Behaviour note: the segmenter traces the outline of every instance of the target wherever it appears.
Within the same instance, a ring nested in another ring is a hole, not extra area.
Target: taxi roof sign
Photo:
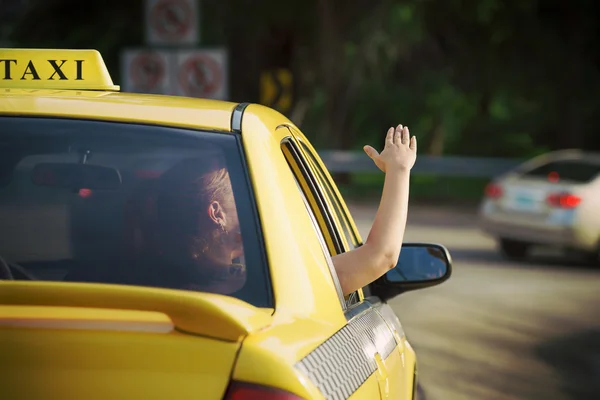
[[[0,88],[39,89],[84,90],[119,91],[119,86],[114,84],[100,53],[95,50],[36,49],[0,48]]]

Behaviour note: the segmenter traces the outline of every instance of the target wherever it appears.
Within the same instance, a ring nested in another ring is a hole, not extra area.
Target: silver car
[[[497,239],[503,256],[513,259],[522,259],[526,257],[532,245],[544,245],[583,253],[600,263],[600,153],[591,153],[574,150],[563,150],[545,154],[522,164],[513,170],[495,179],[487,186],[485,196],[480,208],[480,220],[483,231]]]

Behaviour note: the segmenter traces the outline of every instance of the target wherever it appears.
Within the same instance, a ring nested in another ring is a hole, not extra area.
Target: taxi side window
[[[306,160],[301,153],[295,142],[290,139],[282,141],[282,150],[287,161],[300,186],[301,190],[305,196],[317,221],[319,228],[325,239],[330,255],[343,253],[345,250],[343,242],[327,203],[322,194],[317,188],[319,183],[309,169]]]
[[[299,140],[299,146],[309,167],[312,171],[319,184],[324,190],[323,195],[331,205],[331,210],[335,217],[337,226],[340,227],[340,233],[345,236],[345,241],[348,247],[347,251],[354,249],[360,246],[360,242],[356,234],[352,229],[350,221],[342,205],[339,197],[332,185],[330,179],[326,176],[326,172],[322,169],[311,149],[303,142]],[[357,290],[347,296],[346,305],[350,306],[360,301],[360,296]]]
[[[300,152],[296,144],[290,139],[286,139],[281,143],[282,150],[287,161],[291,169],[310,216],[313,222],[319,238],[323,240],[324,247],[332,276],[343,308],[345,309],[348,302],[344,298],[335,269],[330,258],[332,255],[339,254],[345,251],[343,242],[337,229],[328,206],[317,187],[318,183],[313,175],[308,168],[306,160]],[[354,302],[357,296],[350,294],[349,302]]]
[[[329,268],[332,275],[340,303],[343,309],[345,310],[348,303],[344,298],[342,290],[330,255],[328,251],[325,239],[319,227],[315,216],[310,207],[310,205],[297,179],[295,179],[298,189],[310,218],[314,229],[316,233],[320,243]]]
[[[320,181],[321,186],[325,188],[326,195],[333,206],[333,210],[342,227],[348,245],[353,249],[360,246],[360,243],[358,238],[354,231],[352,230],[350,221],[341,203],[339,198],[326,175],[325,171],[321,168],[313,153],[304,142],[300,142],[300,144],[304,153],[307,157],[312,169],[316,172],[316,178]]]

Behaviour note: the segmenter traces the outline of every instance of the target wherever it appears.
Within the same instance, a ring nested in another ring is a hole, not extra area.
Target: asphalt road
[[[390,302],[398,315],[411,343],[418,353],[420,376],[427,400],[482,399],[486,400],[525,399],[529,400],[600,399],[600,268],[595,268],[557,254],[541,251],[527,264],[517,264],[503,260],[498,254],[493,240],[481,234],[475,226],[475,214],[471,212],[411,207],[405,241],[437,242],[447,246],[453,257],[453,274],[450,280],[436,287],[404,294]],[[367,236],[376,209],[372,206],[349,205],[363,237]]]

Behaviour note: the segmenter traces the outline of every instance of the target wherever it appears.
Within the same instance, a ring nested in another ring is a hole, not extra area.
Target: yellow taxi
[[[356,399],[416,399],[417,364],[414,352],[388,300],[404,292],[436,285],[450,278],[451,257],[441,244],[404,243],[398,265],[372,284],[353,293],[343,294],[330,257],[362,245],[362,240],[347,207],[325,165],[298,127],[279,113],[260,105],[168,96],[122,93],[114,84],[99,52],[92,50],[0,49],[0,390],[2,399],[225,399],[229,400]],[[236,256],[217,286],[203,286],[186,274],[211,245]],[[194,231],[194,224],[207,216],[226,223],[218,235]],[[231,203],[216,203],[224,187],[232,189]],[[182,234],[163,246],[164,232]],[[207,199],[206,207],[193,208],[198,198]],[[204,167],[207,175],[192,175]]]

